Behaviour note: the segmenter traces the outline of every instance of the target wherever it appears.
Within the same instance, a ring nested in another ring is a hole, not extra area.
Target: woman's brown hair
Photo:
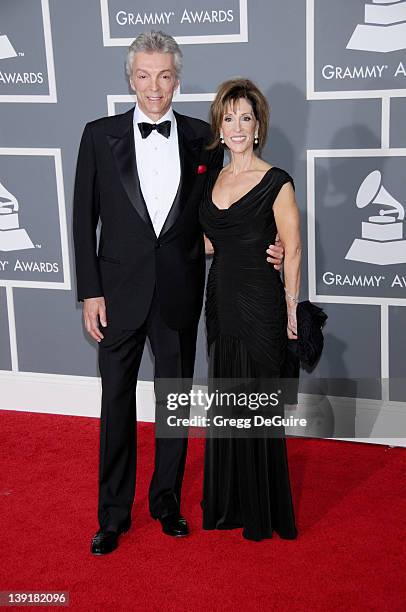
[[[213,140],[207,149],[214,149],[220,145],[220,134],[223,118],[229,106],[233,107],[237,100],[244,98],[251,104],[253,111],[255,117],[259,123],[258,136],[258,144],[254,144],[254,149],[258,148],[262,149],[266,141],[269,124],[269,106],[265,97],[256,85],[248,79],[242,78],[234,78],[223,82],[219,87],[215,99],[212,104],[210,110],[210,120],[213,136]]]

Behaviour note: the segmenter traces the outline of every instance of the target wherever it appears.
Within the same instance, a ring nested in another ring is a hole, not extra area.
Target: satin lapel
[[[178,190],[171,208],[160,233],[160,237],[165,233],[175,224],[187,202],[188,197],[191,192],[196,176],[197,167],[195,162],[197,158],[193,145],[198,141],[189,140],[188,136],[185,132],[182,116],[175,113],[177,122],[179,151],[181,174]]]
[[[121,181],[128,196],[134,208],[146,225],[154,232],[152,224],[140,186],[137,169],[133,129],[132,119],[129,126],[122,135],[114,135],[108,134],[107,138],[116,163]]]

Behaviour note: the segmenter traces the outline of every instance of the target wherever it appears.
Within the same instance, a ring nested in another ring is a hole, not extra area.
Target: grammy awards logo
[[[406,49],[406,0],[371,0],[373,1],[365,4],[365,15],[364,19],[365,23],[357,25],[347,45],[346,49],[379,52],[390,52],[398,50]]]
[[[12,251],[30,249],[35,247],[25,229],[20,228],[18,211],[19,207],[16,197],[9,192],[0,181],[0,251]]]
[[[7,35],[0,35],[0,59],[5,59],[12,58],[17,56],[17,54]]]
[[[367,221],[362,221],[362,238],[355,238],[344,259],[379,265],[385,265],[406,263],[406,241],[403,237],[403,230],[405,215],[404,206],[399,202],[383,187],[381,173],[378,169],[368,174],[359,188],[356,198],[356,206],[361,209],[373,204],[385,206],[389,208],[379,210],[379,215],[371,215]]]

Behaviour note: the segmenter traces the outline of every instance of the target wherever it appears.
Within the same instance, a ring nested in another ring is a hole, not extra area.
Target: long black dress
[[[266,260],[266,249],[275,239],[277,230],[272,206],[283,184],[294,181],[287,172],[274,166],[267,171],[260,182],[228,209],[217,209],[211,196],[216,176],[209,177],[207,190],[200,207],[200,219],[204,231],[214,246],[214,255],[208,278],[205,309],[209,355],[209,376],[215,379],[256,377],[260,379],[280,377],[287,344],[287,317],[285,295],[280,275]],[[290,486],[285,438],[217,438],[208,437],[206,441],[204,481],[202,506],[204,529],[227,529],[243,527],[243,537],[256,540],[272,537],[273,529],[283,538],[292,539],[297,536]]]

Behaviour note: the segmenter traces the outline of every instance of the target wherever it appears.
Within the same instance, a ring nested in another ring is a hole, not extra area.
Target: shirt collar
[[[145,115],[139,107],[135,104],[134,113],[134,125],[143,122],[154,124],[155,122]],[[170,107],[166,114],[160,118],[157,123],[161,123],[168,120],[171,121],[171,126],[174,127],[174,123],[175,119],[173,109],[174,108]]]

